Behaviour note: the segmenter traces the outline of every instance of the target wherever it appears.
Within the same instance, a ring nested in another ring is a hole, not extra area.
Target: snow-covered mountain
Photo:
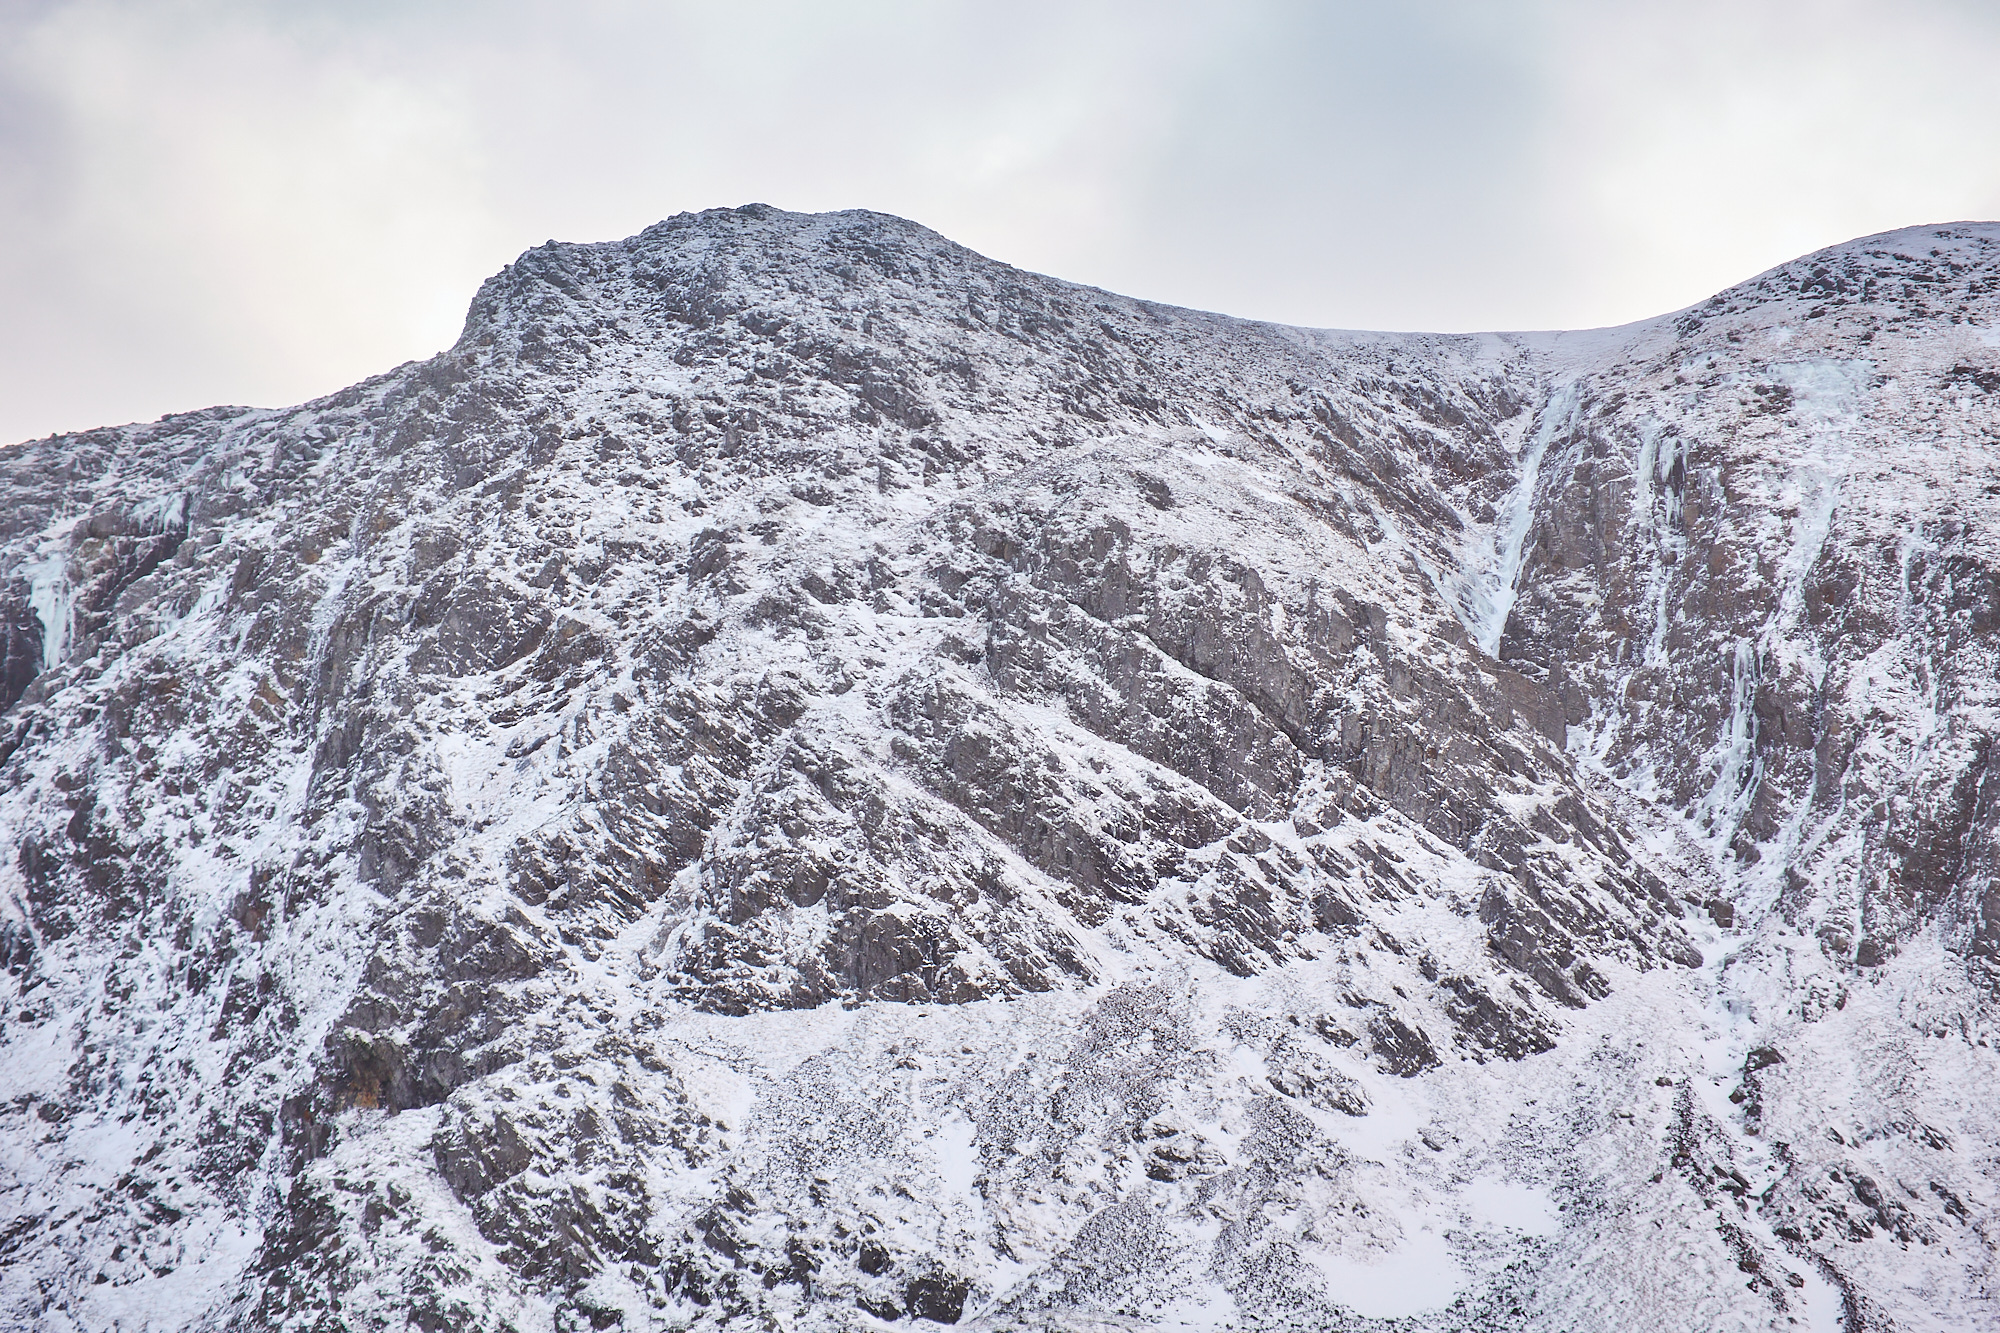
[[[749,208],[680,216],[619,244],[542,246],[484,285],[454,349],[298,409],[219,409],[0,450],[0,1323],[38,1329],[1116,1328],[1873,1330],[1993,1328],[2000,1197],[2000,886],[2000,224],[1909,229],[1822,251],[1668,318],[1592,333],[1432,336],[1296,330],[1157,306],[1013,270],[894,217]]]

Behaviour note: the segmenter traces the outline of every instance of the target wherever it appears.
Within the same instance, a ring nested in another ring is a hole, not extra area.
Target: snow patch
[[[939,1175],[949,1196],[976,1212],[980,1210],[980,1200],[975,1186],[983,1164],[975,1144],[976,1126],[955,1110],[938,1121],[933,1141]]]
[[[1453,1256],[1445,1237],[1426,1226],[1406,1227],[1401,1245],[1390,1251],[1370,1251],[1363,1257],[1315,1255],[1311,1259],[1327,1281],[1330,1298],[1365,1318],[1380,1319],[1404,1318],[1445,1307],[1465,1285],[1466,1273]]]
[[[1544,1237],[1554,1235],[1560,1227],[1556,1211],[1546,1191],[1532,1186],[1503,1180],[1477,1179],[1468,1184],[1459,1195],[1469,1214],[1495,1226],[1518,1231],[1530,1236]]]

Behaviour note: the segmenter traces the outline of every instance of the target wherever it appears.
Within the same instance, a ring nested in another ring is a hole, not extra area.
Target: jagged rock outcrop
[[[299,409],[212,411],[0,452],[0,827],[6,828],[0,1304],[48,1327],[477,1328],[1253,1325],[1436,1328],[1978,1326],[1990,1268],[1995,820],[1987,779],[1995,623],[1986,490],[2000,424],[2000,227],[1895,233],[1797,262],[1675,317],[1593,334],[1440,337],[1299,331],[1156,306],[1016,271],[881,214],[802,216],[756,207],[677,217],[620,244],[541,247],[485,284],[454,349]]]

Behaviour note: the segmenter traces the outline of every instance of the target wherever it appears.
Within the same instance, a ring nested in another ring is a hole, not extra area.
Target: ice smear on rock
[[[1472,640],[1487,656],[1497,656],[1507,620],[1514,604],[1527,541],[1535,512],[1534,505],[1542,458],[1558,431],[1573,428],[1576,405],[1574,384],[1554,390],[1533,419],[1531,435],[1519,450],[1518,477],[1499,506],[1499,515],[1490,530],[1479,530],[1474,553],[1463,575],[1463,610]]]

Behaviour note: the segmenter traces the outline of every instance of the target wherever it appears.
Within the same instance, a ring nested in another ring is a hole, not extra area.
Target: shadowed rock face
[[[0,948],[11,978],[0,1137],[19,1172],[0,1200],[0,1301],[20,1319],[268,1329],[382,1320],[473,1329],[1040,1321],[1054,1327],[1410,1316],[1423,1328],[1564,1328],[1633,1290],[1692,1330],[1846,1308],[1887,1328],[1921,1267],[1931,1308],[1971,1301],[1990,1182],[1978,1161],[1994,951],[1993,559],[1987,549],[2000,372],[1995,228],[1896,233],[1791,264],[1677,317],[1583,336],[1322,334],[1158,307],[1016,271],[881,214],[791,215],[756,206],[675,218],[620,244],[535,249],[483,286],[453,350],[296,410],[221,409],[0,452]],[[1916,1240],[1924,1260],[1868,1248],[1877,1230]],[[1866,1217],[1817,1182],[1851,1178]]]

